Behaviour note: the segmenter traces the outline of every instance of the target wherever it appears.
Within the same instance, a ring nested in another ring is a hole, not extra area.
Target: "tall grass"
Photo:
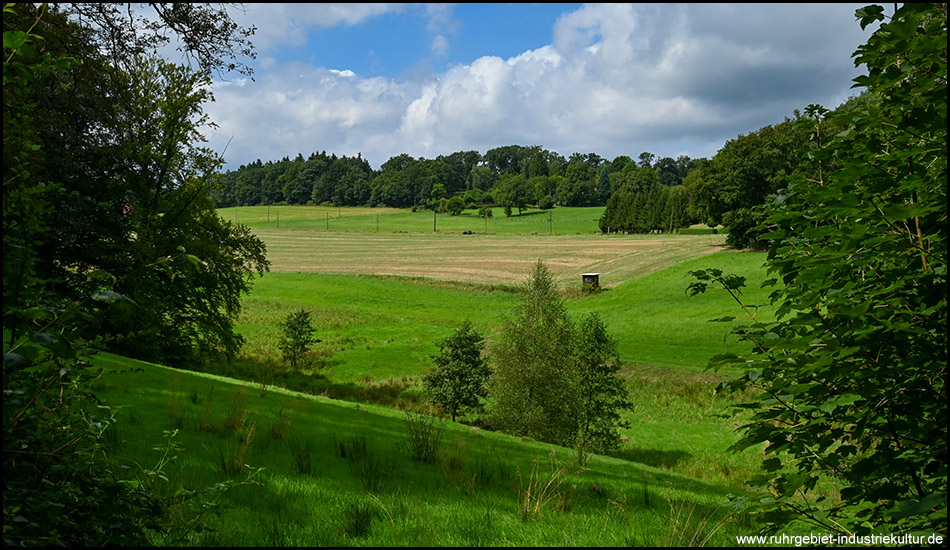
[[[249,450],[254,440],[256,428],[256,423],[251,423],[243,426],[236,434],[234,438],[227,440],[223,446],[219,447],[215,459],[215,463],[219,471],[229,478],[233,478],[244,471]]]
[[[542,518],[546,507],[561,511],[566,511],[568,506],[569,494],[566,488],[567,468],[552,457],[549,461],[547,468],[541,468],[538,460],[534,461],[529,475],[524,480],[519,470],[518,509],[520,517],[524,520],[536,520]]]
[[[406,431],[406,443],[410,456],[415,460],[432,464],[436,463],[439,459],[439,454],[441,446],[443,433],[445,428],[445,421],[434,416],[423,414],[414,414],[406,411],[404,418]]]
[[[697,512],[711,512],[706,526],[691,518],[692,525],[705,529],[723,517],[729,484],[701,481],[615,458],[591,455],[586,468],[571,468],[573,451],[446,422],[441,440],[453,442],[450,452],[442,451],[439,468],[414,460],[406,448],[405,414],[391,409],[343,403],[273,389],[264,396],[226,380],[136,363],[142,369],[134,373],[128,361],[101,356],[96,360],[109,371],[111,365],[121,365],[122,374],[105,374],[97,393],[108,402],[124,405],[116,419],[120,426],[136,418],[135,437],[124,439],[114,453],[145,464],[164,431],[174,423],[168,407],[170,392],[178,392],[179,415],[196,418],[208,408],[216,431],[201,431],[199,422],[186,422],[179,434],[181,449],[166,470],[168,493],[212,487],[231,479],[235,485],[219,495],[204,525],[214,530],[188,534],[177,544],[325,546],[330,545],[402,546],[513,545],[521,546],[590,545],[623,545],[633,533],[655,533],[654,541],[672,541],[668,519],[658,519],[664,498],[681,508],[680,523],[687,525],[688,503],[698,503]],[[254,437],[258,427],[277,423],[283,411],[294,411],[292,423],[284,439]],[[221,428],[240,391],[244,388],[245,427],[229,434]],[[709,545],[725,543],[736,531],[727,523],[709,539]],[[250,470],[246,465],[263,468],[253,484],[240,484]],[[228,450],[220,455],[200,452],[202,448]],[[653,500],[653,508],[642,505],[644,492]],[[180,376],[180,384],[169,383],[172,375]],[[214,399],[188,397],[213,395]]]

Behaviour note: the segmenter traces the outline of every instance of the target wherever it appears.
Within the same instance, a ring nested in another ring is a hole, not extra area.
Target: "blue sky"
[[[366,157],[375,168],[400,153],[429,158],[464,150],[484,151],[509,144],[538,145],[562,154],[594,152],[609,159],[648,151],[661,156],[711,157],[728,139],[780,121],[813,102],[834,108],[852,94],[851,80],[859,74],[850,55],[871,34],[854,20],[855,4],[248,4],[244,13],[231,11],[238,24],[257,26],[254,80],[231,76],[214,84],[215,102],[206,108],[218,127],[208,133],[210,146],[223,152],[229,169],[259,159],[267,161],[320,151]]]
[[[421,75],[431,76],[447,69],[452,65],[469,63],[487,54],[507,58],[550,43],[553,25],[562,14],[577,8],[580,4],[487,4],[470,3],[456,5],[434,17],[423,5],[409,5],[398,11],[387,12],[354,24],[337,24],[325,27],[317,27],[306,34],[306,43],[283,45],[269,53],[280,63],[296,61],[332,69],[351,70],[363,77],[379,76],[412,78]],[[440,17],[451,17],[443,26],[432,28],[431,20]],[[442,49],[433,45],[437,36],[443,36]]]

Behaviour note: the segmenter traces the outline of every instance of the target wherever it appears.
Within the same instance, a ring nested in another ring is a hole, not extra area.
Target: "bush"
[[[446,201],[444,208],[444,210],[451,215],[456,216],[462,213],[465,208],[465,202],[463,198],[459,196],[454,196]]]

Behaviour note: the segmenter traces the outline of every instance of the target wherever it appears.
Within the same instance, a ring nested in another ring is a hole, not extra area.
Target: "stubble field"
[[[221,210],[223,217],[249,226],[265,242],[273,273],[308,273],[393,276],[490,285],[509,285],[521,283],[538,260],[543,260],[558,282],[568,286],[580,283],[582,273],[601,272],[601,285],[608,288],[692,258],[724,250],[724,236],[714,234],[684,234],[639,236],[598,234],[597,223],[602,208],[563,208],[550,211],[530,211],[520,216],[505,217],[499,208],[495,218],[479,219],[471,212],[458,216],[439,215],[435,232],[432,213],[389,209],[312,207],[244,207]]]
[[[294,272],[422,277],[438,280],[492,285],[517,284],[523,281],[538,260],[543,260],[560,284],[580,283],[582,273],[593,272],[601,273],[601,285],[608,288],[683,261],[723,250],[722,239],[719,235],[699,236],[603,237],[559,235],[553,236],[466,235],[396,235],[315,233],[291,230],[261,230],[256,233],[266,243],[273,273]]]

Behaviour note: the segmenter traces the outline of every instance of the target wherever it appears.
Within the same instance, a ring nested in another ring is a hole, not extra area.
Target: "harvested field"
[[[543,259],[559,283],[580,281],[580,273],[600,272],[603,287],[610,287],[688,259],[723,250],[724,237],[720,235],[609,236],[573,235],[519,235],[399,234],[335,233],[258,229],[254,232],[265,242],[273,272],[301,272],[422,277],[442,281],[488,284],[517,284],[524,281],[538,259]]]

